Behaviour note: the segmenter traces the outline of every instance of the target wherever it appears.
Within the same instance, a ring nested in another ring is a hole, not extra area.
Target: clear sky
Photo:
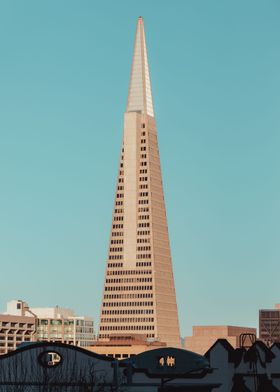
[[[6,300],[22,298],[32,306],[62,306],[74,308],[78,314],[92,315],[98,321],[112,213],[113,203],[136,22],[139,15],[144,17],[159,140],[181,330],[183,336],[190,333],[192,325],[219,324],[257,326],[259,308],[268,308],[280,301],[279,275],[280,269],[280,108],[280,0],[274,0],[164,0],[76,1],[68,0],[30,1],[0,0],[0,310],[4,312]]]

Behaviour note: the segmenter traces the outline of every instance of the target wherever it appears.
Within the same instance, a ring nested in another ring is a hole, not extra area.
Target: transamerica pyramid
[[[114,207],[101,313],[99,332],[99,340],[107,340],[111,335],[140,334],[144,335],[150,340],[158,340],[174,347],[180,347],[180,338],[177,307],[164,198],[155,118],[153,104],[143,19],[139,17],[137,25],[133,59],[127,105],[124,117],[124,131]]]

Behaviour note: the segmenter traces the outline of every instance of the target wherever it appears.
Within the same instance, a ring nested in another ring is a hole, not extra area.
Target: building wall
[[[31,314],[26,314],[28,309],[28,304],[25,302],[21,300],[12,300],[7,303],[5,315],[6,314],[18,316],[31,316]]]
[[[86,347],[92,345],[95,339],[93,321],[92,319],[83,317],[69,317],[65,318],[62,317],[58,318],[37,318],[37,337],[38,341],[58,342],[70,344],[75,345],[81,347]]]
[[[273,343],[280,342],[280,310],[279,305],[275,305],[275,309],[263,309],[259,311],[259,337],[266,345],[271,346]]]
[[[74,317],[75,315],[73,309],[63,308],[56,306],[54,307],[30,308],[30,310],[34,313],[35,313],[38,318],[61,318]]]
[[[25,342],[29,342],[36,341],[36,325],[34,317],[19,316],[7,315],[0,315],[0,355],[5,354],[16,349],[21,343]]]
[[[145,335],[138,334],[140,335],[130,334],[132,335],[126,335],[112,336],[106,341],[98,341],[92,346],[86,348],[89,350],[98,354],[118,359],[125,359],[143,352],[156,349],[161,347],[165,347],[167,344],[160,342],[153,342],[147,343]]]
[[[152,350],[159,347],[157,347],[150,345],[141,344],[137,345],[125,345],[119,346],[113,345],[93,346],[87,347],[88,350],[98,354],[113,358],[120,359],[130,358],[132,356],[136,355],[145,351]]]
[[[233,348],[239,347],[239,336],[245,333],[256,334],[256,329],[254,328],[231,326],[193,326],[193,336],[189,337],[185,337],[185,349],[198,353],[203,355],[213,345],[216,340],[221,339],[226,339],[231,344]]]

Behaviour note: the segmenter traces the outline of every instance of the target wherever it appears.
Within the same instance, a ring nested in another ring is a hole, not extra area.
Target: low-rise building
[[[75,316],[73,309],[62,308],[58,306],[54,307],[36,308],[29,308],[28,304],[21,300],[13,300],[7,303],[7,309],[6,313],[2,315],[3,321],[7,326],[7,331],[10,331],[9,327],[15,323],[19,325],[15,327],[18,335],[13,341],[11,338],[11,333],[15,336],[14,332],[7,333],[5,329],[0,330],[0,352],[3,354],[16,348],[20,343],[28,341],[37,341],[58,342],[70,344],[82,347],[87,347],[92,345],[95,340],[93,319],[85,316]],[[29,326],[27,332],[22,328],[17,327],[21,325]],[[33,325],[32,329],[33,333],[31,338],[30,325]],[[14,343],[12,346],[12,340]]]
[[[64,317],[62,316],[58,318],[52,317],[42,317],[38,318],[37,323],[37,335],[38,341],[58,342],[70,344],[81,347],[87,347],[92,345],[95,339],[93,325],[93,320],[88,317],[82,317],[72,316]]]
[[[21,344],[24,342],[29,342],[36,341],[36,322],[35,317],[10,315],[2,314],[0,317],[0,356],[14,350]]]
[[[151,350],[166,346],[166,343],[161,342],[157,341],[148,341],[145,335],[139,334],[131,334],[119,335],[112,335],[106,340],[98,341],[94,342],[94,344],[87,348],[91,351],[101,355],[105,355],[112,358],[120,359],[129,358],[142,352]]]
[[[226,339],[230,343],[233,348],[238,348],[240,335],[247,334],[256,335],[256,328],[243,327],[235,326],[194,326],[192,330],[193,331],[193,335],[189,337],[185,337],[185,349],[204,355],[212,345],[219,339]]]

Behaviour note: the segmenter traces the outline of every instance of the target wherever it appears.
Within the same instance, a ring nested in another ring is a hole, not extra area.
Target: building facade
[[[95,339],[93,325],[93,319],[86,317],[79,317],[73,316],[54,318],[43,317],[37,319],[37,340],[39,341],[58,342],[65,343],[81,347],[87,347],[92,345]]]
[[[138,334],[124,335],[110,335],[110,338],[106,341],[96,341],[93,346],[86,348],[89,350],[97,354],[106,356],[112,358],[118,359],[122,359],[129,358],[143,352],[156,349],[160,347],[165,347],[166,343],[155,341],[148,342],[145,335]]]
[[[277,342],[280,343],[280,304],[276,304],[274,309],[263,309],[259,311],[259,338],[268,346],[270,346]]]
[[[2,316],[6,319],[9,317],[16,318],[21,325],[25,319],[29,319],[33,320],[34,326],[34,335],[32,335],[32,341],[60,342],[83,347],[91,346],[95,342],[94,326],[93,319],[85,316],[75,316],[74,311],[71,309],[57,307],[30,308],[26,302],[19,300],[13,300],[7,303],[7,314]],[[23,340],[18,339],[19,342],[27,341],[28,336],[25,331],[25,336]],[[27,326],[31,323],[29,322]]]
[[[108,340],[110,335],[123,334],[144,334],[149,340],[160,340],[170,346],[180,347],[180,338],[177,307],[166,215],[155,119],[152,96],[143,19],[138,18],[127,106],[124,116],[124,130],[113,215],[100,321],[99,340]]]
[[[256,329],[254,328],[234,326],[194,326],[192,329],[193,335],[189,337],[185,337],[184,344],[185,342],[185,349],[204,355],[215,342],[219,339],[226,339],[230,343],[233,348],[240,348],[240,336],[243,334],[248,334],[256,336]]]
[[[31,342],[36,341],[36,321],[35,317],[10,315],[2,314],[0,316],[0,355],[5,354],[14,350],[21,344],[25,342]]]

